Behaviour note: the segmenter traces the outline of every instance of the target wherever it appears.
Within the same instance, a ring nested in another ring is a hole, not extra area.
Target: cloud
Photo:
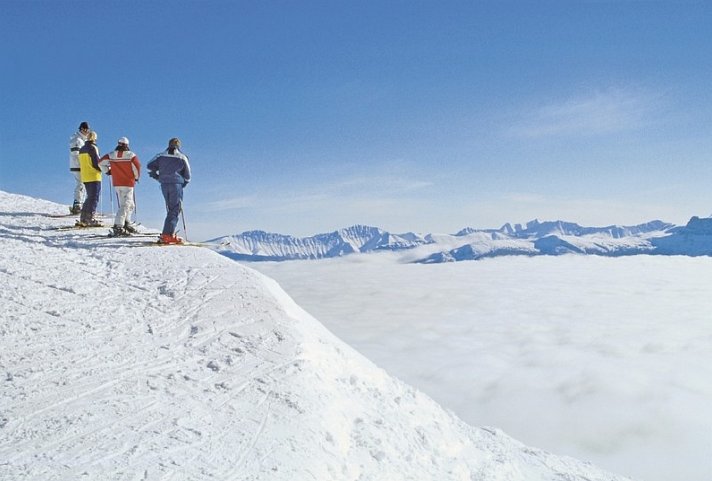
[[[327,187],[327,190],[336,191],[342,191],[346,188],[350,189],[374,191],[372,190],[387,191],[393,194],[402,193],[406,193],[426,188],[433,185],[431,181],[426,181],[389,176],[373,176],[371,177],[359,177],[337,182]]]
[[[502,198],[503,200],[516,203],[542,203],[547,201],[547,199],[544,195],[533,193],[515,192],[506,194]]]
[[[206,210],[215,211],[221,211],[242,209],[252,207],[253,207],[260,202],[253,196],[244,196],[240,197],[234,197],[201,204],[201,207]]]
[[[405,199],[409,199],[408,195],[421,189],[431,186],[432,182],[410,179],[405,179],[388,176],[364,176],[339,180],[303,190],[282,191],[274,195],[263,195],[260,201],[260,206],[271,211],[317,211],[321,209],[348,211],[354,209],[386,209],[401,205]]]
[[[650,122],[651,114],[659,108],[660,100],[658,96],[646,91],[640,91],[629,89],[612,88],[604,91],[596,91],[543,106],[523,114],[521,119],[511,128],[513,134],[520,137],[537,138],[556,136],[583,136],[598,135],[640,129]]]
[[[415,222],[429,206],[431,200],[426,196],[421,195],[420,191],[432,185],[429,181],[412,178],[402,178],[389,173],[381,175],[347,176],[333,179],[329,182],[315,182],[308,185],[274,186],[253,191],[248,194],[200,204],[196,209],[202,212],[210,212],[219,216],[231,225],[242,225],[241,229],[255,229],[312,236],[315,232],[327,232],[333,229],[356,223],[393,227]]]

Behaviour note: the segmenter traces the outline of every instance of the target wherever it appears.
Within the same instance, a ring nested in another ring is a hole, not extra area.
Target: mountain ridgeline
[[[360,252],[362,253],[383,250],[403,250],[429,243],[428,240],[416,234],[395,235],[374,227],[356,225],[330,233],[319,234],[311,237],[299,238],[288,235],[269,233],[262,231],[249,231],[237,235],[219,238],[212,241],[223,245],[224,250],[232,251],[231,257],[243,260],[257,261],[261,260],[268,261],[332,258]]]
[[[404,262],[435,263],[474,260],[509,255],[545,255],[580,254],[611,256],[638,255],[636,254],[707,256],[712,255],[712,218],[693,217],[684,227],[656,220],[633,226],[586,227],[572,222],[532,220],[525,225],[508,223],[497,229],[477,229],[468,227],[454,234],[422,234],[414,233],[394,234],[375,227],[359,225],[309,237],[298,237],[261,231],[251,231],[211,240],[222,254],[235,259],[250,261],[278,261],[332,258],[358,253],[370,253],[388,251],[402,254]]]

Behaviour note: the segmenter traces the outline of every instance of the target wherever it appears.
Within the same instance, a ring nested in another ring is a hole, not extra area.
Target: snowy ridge
[[[400,253],[403,262],[434,263],[469,260],[508,255],[558,255],[570,253],[610,256],[652,254],[712,255],[712,219],[700,219],[695,217],[683,228],[657,220],[633,226],[584,227],[572,222],[534,220],[523,226],[506,224],[498,229],[477,229],[468,227],[454,234],[391,234],[377,227],[356,226],[331,233],[302,238],[256,231],[218,238],[211,241],[220,245],[219,252],[234,259],[256,261],[264,260],[273,261],[330,258],[356,253],[367,253],[387,250]]]
[[[443,247],[428,255],[414,261],[423,263],[434,263],[470,260],[507,255],[559,255],[573,253],[613,256],[656,253],[652,238],[665,237],[674,226],[660,221],[654,221],[634,226],[585,227],[572,223],[559,221],[551,222],[540,222],[535,220],[528,223],[523,227],[518,224],[511,228],[508,224],[498,231],[480,231],[469,229],[470,234],[458,233],[458,242],[453,243],[450,236],[438,236],[437,243]]]
[[[316,259],[334,257],[360,252],[366,252],[380,250],[398,250],[407,249],[427,243],[425,239],[415,234],[394,235],[375,227],[356,225],[351,227],[338,230],[331,233],[319,234],[311,237],[299,238],[287,235],[269,233],[262,231],[250,231],[237,235],[223,237],[210,241],[230,248],[223,249],[230,252],[230,257],[243,260],[275,260]]]
[[[271,279],[201,247],[140,247],[134,239],[94,239],[87,231],[59,231],[54,229],[68,221],[42,215],[62,212],[66,207],[0,191],[0,298],[5,310],[0,322],[3,345],[0,356],[3,388],[0,392],[0,472],[2,479],[201,480],[444,480],[493,481],[516,480],[622,481],[626,478],[599,470],[592,465],[527,447],[496,429],[469,427],[424,395],[390,376],[332,335],[300,307]]]

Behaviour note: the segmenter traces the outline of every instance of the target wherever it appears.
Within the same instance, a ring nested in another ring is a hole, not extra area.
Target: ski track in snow
[[[181,248],[168,265],[152,263],[155,254],[147,249],[131,251],[130,262],[122,259],[124,251],[107,246],[105,250],[81,239],[83,233],[60,233],[51,238],[48,230],[37,229],[38,235],[21,226],[5,226],[1,233],[6,252],[16,253],[2,264],[3,284],[11,287],[0,292],[6,315],[2,372],[12,379],[13,399],[23,399],[22,409],[3,409],[6,425],[0,451],[11,465],[24,464],[24,471],[50,477],[49,455],[53,450],[75,460],[78,471],[66,466],[64,477],[92,476],[93,467],[118,472],[151,454],[168,479],[178,472],[191,473],[185,462],[185,454],[203,445],[210,464],[221,465],[218,453],[223,453],[222,445],[240,445],[243,437],[250,439],[241,456],[242,465],[252,460],[270,411],[263,400],[249,407],[267,407],[258,416],[239,416],[246,402],[234,395],[251,389],[268,398],[270,383],[278,382],[282,374],[273,369],[276,359],[295,356],[294,346],[260,332],[271,312],[250,309],[254,300],[262,295],[249,291],[249,282],[236,291],[233,267],[215,255],[212,264],[186,270],[180,258],[193,257],[192,248]],[[217,410],[235,413],[221,419],[220,438],[214,439],[192,426],[194,418],[211,426]],[[81,248],[61,248],[62,262],[37,268],[30,260],[52,256],[62,241]],[[264,373],[261,386],[252,376],[256,372],[233,369],[241,357]],[[102,447],[120,440],[124,451],[101,455]],[[219,327],[232,312],[231,333],[226,335]],[[147,447],[141,440],[146,429],[155,434]],[[108,419],[101,414],[108,408],[119,416]],[[154,468],[144,468],[152,480]],[[171,419],[163,417],[168,405]],[[90,317],[97,322],[86,322],[88,308]],[[28,310],[33,321],[26,323]],[[95,249],[81,249],[86,243]],[[265,358],[255,358],[257,351]],[[39,345],[33,339],[45,340]]]
[[[0,480],[206,480],[387,480],[414,479],[488,481],[520,480],[623,481],[622,477],[606,473],[589,464],[526,447],[497,430],[468,427],[424,395],[390,377],[333,336],[289,299],[272,280],[201,247],[132,248],[130,239],[117,242],[88,240],[88,232],[55,230],[69,220],[45,215],[62,212],[56,204],[0,192],[0,301],[4,310],[0,323]]]

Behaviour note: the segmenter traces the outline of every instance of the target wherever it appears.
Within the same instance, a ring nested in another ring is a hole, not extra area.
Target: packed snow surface
[[[624,479],[583,462],[525,446],[496,429],[471,427],[418,391],[393,378],[336,338],[290,299],[275,282],[208,249],[197,247],[148,247],[142,239],[112,239],[95,237],[96,230],[56,230],[71,220],[45,216],[66,211],[66,207],[0,191],[0,297],[3,308],[0,324],[0,480],[319,480],[620,481]]]

